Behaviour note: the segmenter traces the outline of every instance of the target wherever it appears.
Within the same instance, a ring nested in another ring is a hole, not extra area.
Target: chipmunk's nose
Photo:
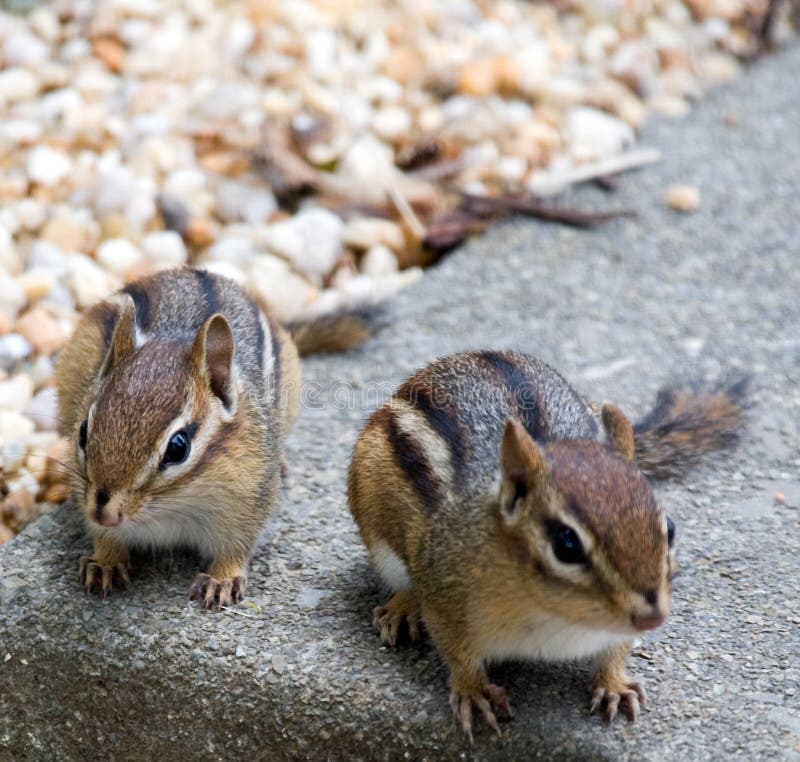
[[[631,619],[632,625],[638,630],[642,631],[654,629],[661,625],[665,621],[668,611],[668,596],[663,596],[657,589],[650,589],[643,592],[642,595],[647,606],[647,611],[640,611],[632,614]]]
[[[110,498],[109,493],[104,489],[98,489],[95,494],[95,517],[98,523],[107,527],[113,527],[118,526],[121,522],[122,518],[117,510],[109,510],[108,505]]]

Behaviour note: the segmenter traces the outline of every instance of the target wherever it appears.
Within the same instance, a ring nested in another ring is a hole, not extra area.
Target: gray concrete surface
[[[46,517],[0,550],[0,759],[148,759],[169,754],[172,759],[632,759],[655,760],[800,759],[800,502],[798,436],[800,396],[800,46],[761,62],[728,89],[717,91],[684,122],[658,125],[646,132],[646,144],[661,147],[668,159],[661,165],[625,180],[613,198],[587,188],[571,200],[587,205],[636,207],[640,215],[589,234],[520,220],[496,228],[442,263],[388,309],[389,325],[361,351],[307,362],[310,399],[288,447],[290,474],[278,513],[267,528],[253,563],[249,599],[233,612],[208,614],[184,599],[197,564],[191,556],[139,557],[132,591],[104,602],[82,594],[77,577],[78,558],[90,546],[77,518],[64,508]],[[679,377],[717,377],[731,370],[754,374],[752,421],[743,446],[732,456],[713,459],[683,482],[659,488],[659,497],[677,522],[680,565],[672,619],[638,646],[630,664],[649,689],[650,705],[637,724],[606,727],[586,714],[587,665],[505,664],[492,669],[493,680],[507,687],[517,716],[498,741],[482,728],[471,751],[450,719],[444,670],[429,643],[389,652],[370,628],[370,610],[383,599],[345,507],[344,472],[360,424],[377,403],[376,386],[386,393],[407,374],[436,355],[471,347],[515,347],[538,353],[595,399],[613,398],[635,415],[644,412],[659,384]],[[702,209],[690,217],[669,212],[661,200],[670,181],[695,182],[703,193]],[[786,494],[786,505],[773,503],[777,490]]]

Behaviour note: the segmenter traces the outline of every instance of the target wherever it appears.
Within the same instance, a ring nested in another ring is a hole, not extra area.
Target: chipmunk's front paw
[[[206,609],[221,608],[231,606],[243,599],[246,587],[246,578],[240,575],[220,580],[201,572],[196,577],[189,591],[189,600],[200,600]]]
[[[130,586],[129,565],[128,560],[110,565],[105,565],[92,557],[81,557],[80,562],[80,576],[81,582],[87,593],[99,591],[105,599],[115,589],[125,589]]]
[[[615,678],[611,677],[594,684],[592,688],[592,697],[589,710],[590,714],[594,714],[602,709],[603,719],[611,724],[620,710],[630,722],[636,722],[640,709],[645,703],[646,698],[644,690],[640,683],[629,680],[626,675]]]
[[[382,641],[393,648],[397,643],[401,627],[406,624],[410,641],[418,641],[420,637],[420,629],[421,613],[420,608],[415,598],[410,592],[405,591],[396,593],[385,605],[376,607],[373,611],[373,626],[380,634]]]
[[[450,704],[456,721],[460,723],[471,744],[473,742],[472,723],[473,706],[481,712],[485,720],[490,727],[498,736],[501,734],[496,715],[495,710],[501,711],[508,719],[513,717],[505,689],[490,683],[485,683],[482,687],[475,689],[453,689],[450,694]]]

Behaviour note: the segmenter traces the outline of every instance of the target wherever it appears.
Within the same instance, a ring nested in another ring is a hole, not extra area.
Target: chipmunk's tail
[[[659,392],[654,409],[642,420],[634,426],[636,460],[643,472],[654,479],[666,479],[681,475],[707,453],[736,446],[744,422],[748,378],[707,390],[687,388],[664,388]]]
[[[295,343],[301,356],[312,354],[340,352],[362,344],[372,333],[368,316],[365,311],[351,311],[290,322],[285,326]]]

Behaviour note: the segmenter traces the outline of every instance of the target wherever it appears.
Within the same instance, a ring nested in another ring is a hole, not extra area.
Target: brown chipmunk
[[[114,587],[129,585],[129,547],[190,545],[212,560],[209,569],[196,577],[189,594],[209,608],[230,605],[244,596],[248,562],[258,535],[274,505],[280,482],[283,441],[299,408],[300,382],[299,347],[271,315],[231,280],[202,270],[188,268],[165,271],[135,282],[88,310],[61,355],[56,374],[62,432],[72,439],[72,497],[83,511],[94,542],[93,556],[81,560],[80,575],[87,592],[97,588],[106,596]],[[364,340],[366,331],[356,320],[345,316],[328,322],[322,319],[295,327],[301,352],[342,349]]]
[[[637,633],[658,627],[668,615],[674,568],[674,524],[657,505],[646,474],[661,476],[677,471],[701,453],[732,443],[741,423],[744,382],[713,393],[662,392],[655,410],[635,428],[616,405],[591,406],[552,368],[529,355],[512,352],[464,352],[434,362],[408,379],[387,403],[371,416],[354,448],[348,483],[349,505],[375,568],[395,594],[386,604],[375,609],[373,623],[385,643],[394,646],[404,625],[412,641],[418,639],[423,621],[450,671],[450,704],[471,741],[473,705],[499,734],[495,709],[511,714],[505,691],[487,680],[486,662],[509,658],[560,660],[594,656],[590,712],[603,708],[608,722],[621,710],[633,722],[644,699],[643,688],[625,673],[626,658]]]

